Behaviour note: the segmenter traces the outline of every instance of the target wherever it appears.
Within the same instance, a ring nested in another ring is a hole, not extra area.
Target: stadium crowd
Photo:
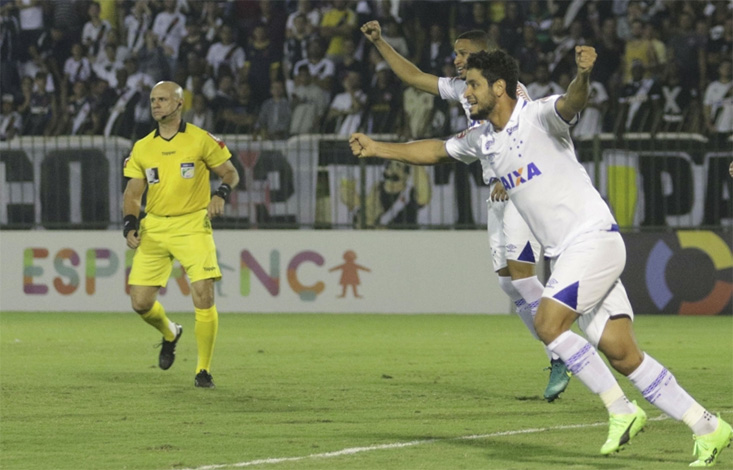
[[[138,139],[153,128],[147,97],[154,83],[172,79],[185,87],[184,119],[216,133],[248,134],[265,139],[280,139],[299,134],[332,133],[347,136],[358,129],[368,133],[398,133],[407,138],[450,135],[468,126],[461,108],[411,88],[404,88],[358,28],[372,18],[381,22],[385,39],[401,54],[427,72],[440,76],[453,76],[452,42],[459,33],[476,29],[487,30],[493,42],[518,60],[522,79],[534,99],[564,91],[574,71],[574,45],[594,45],[600,58],[594,70],[590,103],[572,134],[579,139],[603,132],[696,132],[712,136],[733,134],[733,1],[608,0],[456,1],[404,0],[241,0],[219,1],[183,0],[68,1],[0,0],[0,93],[2,97],[0,139],[7,140],[20,135],[114,135]]]

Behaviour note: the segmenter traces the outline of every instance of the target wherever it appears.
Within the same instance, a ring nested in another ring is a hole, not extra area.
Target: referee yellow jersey
[[[182,121],[178,131],[170,140],[162,138],[157,129],[135,143],[130,155],[124,162],[124,176],[129,178],[146,179],[148,186],[146,212],[158,216],[177,216],[191,213],[207,208],[211,197],[209,170],[224,163],[231,157],[231,153],[223,142],[199,127]]]

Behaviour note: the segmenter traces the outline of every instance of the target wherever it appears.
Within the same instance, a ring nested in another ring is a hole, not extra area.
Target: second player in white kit
[[[491,199],[487,201],[487,228],[494,270],[497,274],[499,285],[514,304],[518,314],[532,335],[539,340],[534,327],[534,315],[544,288],[536,275],[534,267],[540,252],[540,246],[524,220],[511,202],[507,200],[505,192],[501,186],[494,185]],[[419,90],[439,96],[444,100],[460,102],[472,127],[480,123],[470,118],[469,105],[464,96],[465,86],[465,64],[470,53],[489,49],[488,35],[483,31],[468,31],[457,38],[454,45],[454,62],[458,77],[439,77],[423,72],[396,52],[381,36],[381,29],[378,21],[371,21],[360,27],[366,38],[370,40],[400,79]],[[550,378],[544,393],[545,400],[553,401],[565,390],[571,377],[565,364],[545,347],[550,363]],[[495,184],[496,179],[491,166],[481,161],[484,182],[489,185]],[[524,84],[517,84],[517,93],[529,100]]]

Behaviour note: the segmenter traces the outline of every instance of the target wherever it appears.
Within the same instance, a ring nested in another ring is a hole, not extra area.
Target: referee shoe
[[[215,385],[213,381],[213,378],[209,372],[205,369],[201,369],[195,377],[195,381],[194,385],[198,388],[215,388]]]
[[[183,330],[182,326],[176,323],[175,325],[177,332],[173,341],[166,341],[164,337],[161,344],[161,350],[159,356],[159,367],[164,370],[168,369],[173,365],[175,358],[175,353],[176,345],[182,334]]]

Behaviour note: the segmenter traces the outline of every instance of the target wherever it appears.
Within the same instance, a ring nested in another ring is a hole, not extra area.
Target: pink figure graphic
[[[357,287],[360,283],[358,272],[358,270],[363,270],[367,272],[371,272],[369,269],[354,262],[357,257],[354,251],[348,250],[342,255],[345,262],[341,265],[329,269],[329,273],[341,269],[342,273],[339,283],[343,286],[342,294],[337,297],[340,298],[345,298],[348,286],[351,286],[354,294],[354,298],[363,298],[358,293]]]

